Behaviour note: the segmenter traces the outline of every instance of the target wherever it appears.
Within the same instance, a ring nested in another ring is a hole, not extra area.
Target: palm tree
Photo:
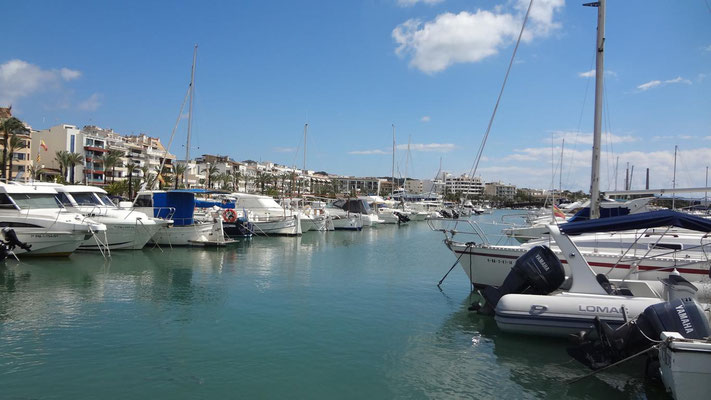
[[[29,131],[21,121],[14,117],[12,117],[5,120],[0,123],[0,129],[3,133],[2,143],[3,149],[1,164],[2,172],[0,176],[3,178],[7,178],[6,170],[8,154],[8,150],[9,136],[12,134],[28,134]]]
[[[39,165],[38,165],[33,164],[28,167],[28,173],[29,175],[31,180],[34,180],[38,178],[38,176],[42,169]]]
[[[183,178],[184,180],[184,175],[188,167],[184,164],[177,164],[174,166],[176,179],[175,182],[175,189],[178,189],[178,184],[181,179],[178,178]]]
[[[12,179],[12,175],[13,157],[15,151],[26,147],[26,143],[25,140],[19,137],[13,133],[10,137],[7,148],[10,155],[9,158],[9,167],[8,171],[9,179]]]
[[[59,165],[60,172],[62,179],[66,179],[67,175],[67,171],[69,164],[68,160],[69,158],[69,152],[65,150],[59,150],[61,151],[56,151],[55,155],[55,159]]]
[[[130,199],[134,198],[132,196],[132,182],[133,174],[134,172],[137,167],[137,165],[132,162],[131,162],[125,167],[127,168],[128,180],[128,198]]]
[[[218,167],[215,165],[213,165],[209,167],[207,171],[208,175],[207,180],[207,185],[210,190],[212,187],[212,183],[213,179],[217,176],[218,171]]]
[[[239,192],[239,183],[242,176],[241,172],[237,171],[233,173],[233,182],[234,190],[235,192]]]
[[[76,153],[68,153],[68,156],[67,161],[69,165],[70,167],[71,165],[70,181],[72,185],[75,183],[74,178],[75,178],[75,174],[74,173],[76,164],[80,164],[84,161],[84,157],[80,154]]]
[[[123,165],[121,159],[124,155],[124,152],[117,150],[110,150],[101,157],[104,166],[104,171],[107,171],[110,167],[112,176],[111,183],[115,182],[114,181],[115,175],[115,167],[120,167]]]

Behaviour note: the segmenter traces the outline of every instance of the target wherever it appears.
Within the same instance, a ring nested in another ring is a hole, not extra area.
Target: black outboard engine
[[[393,213],[397,216],[398,220],[398,224],[403,223],[409,222],[410,220],[410,218],[408,216],[396,211]]]
[[[623,325],[616,330],[612,329],[608,324],[596,317],[595,324],[596,338],[591,340],[583,337],[583,341],[580,345],[566,349],[569,355],[593,370],[602,368],[650,348],[659,340],[663,331],[677,332],[685,338],[694,339],[702,339],[711,336],[711,330],[702,308],[694,299],[689,297],[674,300],[649,306],[638,318]]]
[[[489,286],[485,287],[482,293],[486,301],[486,305],[478,311],[482,313],[492,315],[495,307],[502,296],[513,293],[523,293],[543,295],[548,294],[559,288],[565,279],[565,272],[560,261],[550,248],[540,245],[534,247],[517,259],[514,265],[502,284],[499,288]]]
[[[447,218],[452,218],[452,216],[448,211],[444,210],[440,210],[440,213],[442,217]]]
[[[456,210],[452,210],[451,214],[454,219],[459,219],[460,215],[459,214]]]
[[[9,253],[9,251],[6,244],[4,242],[0,242],[0,262],[4,261],[8,257]]]
[[[4,237],[6,246],[7,246],[7,250],[14,250],[15,247],[19,247],[24,250],[29,252],[31,247],[32,246],[20,241],[16,234],[14,230],[6,227],[2,229],[2,233]]]

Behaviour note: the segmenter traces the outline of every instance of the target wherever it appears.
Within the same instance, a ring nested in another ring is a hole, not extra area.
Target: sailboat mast
[[[592,164],[590,198],[590,219],[598,219],[600,216],[599,206],[600,194],[599,182],[600,168],[601,138],[602,113],[603,79],[605,32],[605,18],[606,4],[605,0],[601,0],[593,3],[584,4],[584,5],[598,7],[598,24],[596,44],[596,77],[595,96],[594,121]]]
[[[186,147],[186,169],[190,161],[190,147],[192,124],[192,117],[194,94],[195,73],[196,63],[196,58],[198,46],[196,43],[194,47],[193,61],[191,70],[190,91],[189,107],[188,116],[187,138]],[[188,186],[188,175],[184,174],[185,183],[184,182],[186,189]]]
[[[675,145],[674,160],[673,175],[672,188],[675,189],[676,185],[676,173],[677,155],[678,147],[679,146]],[[675,208],[675,203],[676,193],[677,192],[673,191],[672,206],[673,211]]]
[[[306,168],[306,164],[307,144],[307,134],[308,124],[307,122],[304,126],[304,145],[303,164],[303,170],[305,174]]]
[[[392,163],[392,177],[391,198],[394,193],[395,185],[395,152],[396,148],[395,135],[395,126],[393,123],[392,125],[393,142]]]

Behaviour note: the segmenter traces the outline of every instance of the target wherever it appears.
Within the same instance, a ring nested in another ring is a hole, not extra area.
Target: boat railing
[[[176,207],[152,207],[153,211],[152,217],[165,220],[173,220],[173,217],[176,211]]]
[[[432,231],[436,231],[441,232],[445,235],[445,239],[450,241],[454,239],[455,235],[459,234],[476,236],[485,244],[490,244],[486,234],[477,222],[467,219],[432,218],[427,220],[428,225]]]

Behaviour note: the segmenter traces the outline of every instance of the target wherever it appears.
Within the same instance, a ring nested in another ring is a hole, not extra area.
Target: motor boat
[[[106,225],[105,244],[110,250],[133,249],[142,249],[146,244],[160,228],[160,224],[144,213],[135,210],[119,209],[109,197],[106,191],[98,187],[77,185],[63,185],[55,184],[51,186],[58,192],[57,198],[67,209],[81,214]],[[98,249],[94,239],[89,237],[78,249],[85,250],[94,250]]]
[[[242,210],[246,218],[252,225],[255,234],[267,236],[278,235],[294,236],[301,235],[303,231],[301,213],[287,209],[279,205],[273,198],[269,196],[241,193],[232,193],[228,196],[235,199],[235,210]]]
[[[697,288],[676,272],[671,271],[663,281],[650,281],[626,279],[609,279],[603,274],[597,274],[590,266],[581,252],[567,234],[562,232],[555,226],[550,226],[550,231],[568,261],[569,273],[567,277],[558,256],[547,246],[536,246],[518,259],[501,286],[486,286],[481,292],[486,301],[485,307],[479,309],[489,313],[493,310],[498,327],[505,332],[551,336],[566,336],[593,329],[597,321],[603,321],[614,329],[624,325],[628,319],[636,317],[653,305],[682,298],[696,298]]]
[[[709,274],[709,259],[711,244],[711,221],[706,219],[668,210],[662,210],[638,214],[562,224],[559,229],[567,234],[564,238],[574,242],[596,273],[604,273],[609,279],[635,279],[653,281],[666,278],[674,270],[698,287],[700,300],[711,298],[711,278]],[[431,228],[445,233],[445,244],[455,255],[474,287],[500,286],[508,274],[516,259],[537,245],[547,245],[561,259],[566,275],[570,274],[570,261],[564,250],[560,249],[558,241],[547,238],[514,246],[491,244],[479,225],[471,221],[466,221],[473,235],[462,239],[465,233],[459,221],[447,221],[458,224],[439,228],[430,220]],[[671,229],[684,229],[684,233],[669,233]],[[615,232],[628,232],[623,235]]]
[[[66,209],[57,198],[57,192],[54,188],[0,183],[0,227],[11,229],[19,242],[26,243],[26,247],[19,247],[12,251],[18,255],[47,256],[68,256],[88,240],[95,240],[95,246],[99,246],[103,242],[106,226],[78,213]]]
[[[195,218],[196,198],[194,192],[187,190],[175,190],[165,191],[159,190],[157,191],[143,191],[139,192],[133,207],[135,210],[162,220],[161,226],[152,238],[151,242],[158,245],[179,246],[199,246],[225,243],[221,220],[201,218]]]
[[[645,373],[654,380],[661,380],[667,390],[677,400],[688,400],[705,398],[711,390],[711,330],[705,310],[691,297],[682,297],[665,302],[649,306],[636,318],[615,329],[600,319],[596,319],[594,329],[579,336],[577,345],[568,348],[568,355],[595,371],[640,356],[646,358]]]

